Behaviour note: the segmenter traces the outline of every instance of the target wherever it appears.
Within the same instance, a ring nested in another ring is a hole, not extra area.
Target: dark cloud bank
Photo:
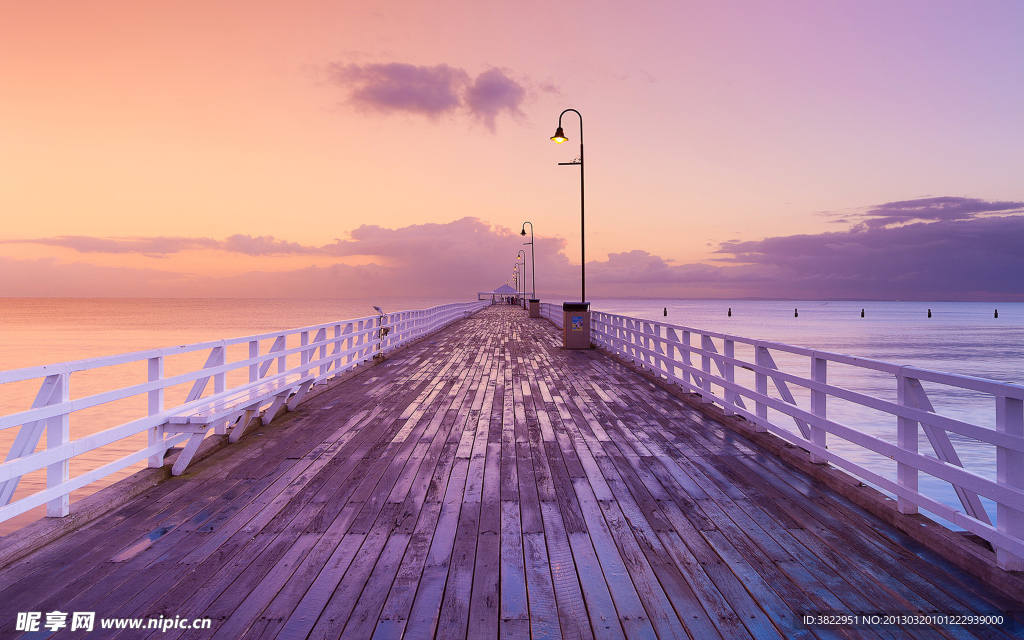
[[[946,197],[887,203],[855,214],[855,225],[846,231],[722,243],[717,264],[678,264],[641,250],[610,254],[605,260],[587,262],[588,290],[591,296],[746,297],[935,300],[1024,300],[1024,214],[1024,203]],[[372,263],[358,266],[340,264],[289,271],[256,272],[232,277],[214,277],[176,273],[158,269],[111,268],[49,259],[33,261],[0,259],[0,295],[105,296],[115,295],[142,296],[341,297],[384,295],[441,295],[465,298],[502,284],[509,278],[516,252],[523,247],[519,231],[492,226],[474,217],[443,224],[422,224],[392,230],[367,224],[353,231],[350,238],[319,246],[302,245],[265,236],[235,235],[221,241],[209,238],[97,238],[69,236],[18,241],[67,247],[83,253],[136,253],[160,258],[184,250],[212,250],[267,257],[293,255],[332,257],[368,256]],[[537,237],[537,292],[550,300],[578,296],[579,266],[568,262],[564,239]]]
[[[888,203],[871,207],[856,217],[860,222],[844,232],[767,238],[759,241],[723,243],[719,250],[725,263],[742,264],[772,276],[766,295],[805,298],[869,298],[921,300],[949,299],[960,300],[1024,300],[1024,216],[1019,215],[1024,209],[1024,202],[993,202],[970,198],[940,197]]]

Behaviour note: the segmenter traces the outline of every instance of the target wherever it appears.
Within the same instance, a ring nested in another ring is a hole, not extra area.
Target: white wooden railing
[[[542,317],[547,319],[560,329],[563,328],[564,316],[561,304],[543,303],[540,303],[540,312]]]
[[[724,409],[753,423],[758,431],[768,431],[808,451],[812,462],[833,464],[895,496],[900,512],[912,515],[922,508],[989,541],[996,550],[999,566],[1010,571],[1024,569],[1024,386],[897,365],[879,361],[639,319],[591,311],[591,343],[632,362]],[[924,385],[941,389],[945,396],[985,400],[994,428],[936,413]],[[963,509],[953,508],[918,489],[924,473],[952,485]],[[845,382],[867,374],[889,380],[890,390],[870,395]],[[868,451],[896,462],[895,478],[863,463]],[[870,427],[849,425],[850,407],[876,417]],[[995,477],[970,465],[986,456],[974,453],[983,448],[995,463]],[[562,314],[557,305],[545,305],[542,314],[560,327]],[[953,433],[961,449],[972,449],[966,468],[948,434]],[[996,517],[993,524],[979,496],[994,501]],[[935,455],[918,451],[922,430]]]
[[[8,385],[39,383],[39,389],[29,409],[0,417],[0,430],[20,428],[0,469],[0,523],[41,505],[47,505],[47,516],[59,517],[69,515],[71,492],[147,459],[150,467],[162,467],[165,451],[189,439],[190,433],[169,433],[168,418],[276,379],[287,380],[300,376],[315,385],[488,306],[490,301],[442,305],[422,310],[404,311],[263,334],[5,371],[0,371],[0,393]],[[70,417],[78,412],[122,402],[127,399],[146,400],[142,416],[75,439],[70,438]],[[74,375],[106,370],[135,362],[148,374],[137,383],[71,400],[70,387]],[[71,459],[143,433],[148,434],[147,442],[126,455],[70,477]],[[189,353],[200,355],[208,351],[205,365],[175,375],[165,376],[165,360]],[[46,470],[45,488],[13,500],[19,482],[25,474]],[[165,392],[182,387],[183,402],[171,408],[165,407]],[[213,424],[214,433],[225,434],[230,424]],[[45,449],[36,451],[45,430]]]

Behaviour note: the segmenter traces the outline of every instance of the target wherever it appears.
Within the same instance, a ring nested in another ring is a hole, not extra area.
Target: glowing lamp
[[[558,127],[554,135],[550,139],[560,144],[566,142],[568,139],[564,134],[562,127]]]

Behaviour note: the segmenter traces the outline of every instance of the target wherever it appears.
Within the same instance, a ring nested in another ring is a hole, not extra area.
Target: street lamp
[[[531,262],[532,284],[532,292],[531,299],[536,299],[535,264],[534,232],[533,223],[528,221],[523,223],[521,234],[521,236],[526,236],[525,225],[530,224],[531,228],[530,236],[532,241],[522,244],[531,246]]]
[[[590,317],[589,304],[586,300],[585,277],[585,211],[583,125],[581,113],[574,109],[566,109],[559,116],[558,126],[552,140],[560,144],[567,141],[562,125],[562,118],[566,113],[571,111],[579,117],[580,123],[580,153],[577,159],[566,163],[557,163],[561,165],[578,165],[580,169],[581,237],[581,301],[577,303],[563,302],[563,347],[567,349],[589,349],[591,345],[590,340]]]
[[[550,139],[560,144],[568,140],[564,133],[562,125],[562,117],[566,113],[571,111],[579,117],[580,123],[580,153],[579,157],[571,162],[557,163],[560,165],[578,165],[580,169],[581,201],[581,303],[586,302],[585,287],[585,229],[584,186],[584,160],[583,137],[583,126],[581,113],[574,109],[566,109],[560,114],[555,135]]]
[[[522,286],[523,298],[525,300],[526,277],[526,273],[525,260],[526,256],[524,250],[519,250],[517,254],[517,267],[520,256],[522,259],[523,271]],[[523,299],[519,303],[523,304]]]
[[[515,295],[517,298],[519,294],[518,259],[514,264],[513,270],[512,272],[513,286],[515,290]]]

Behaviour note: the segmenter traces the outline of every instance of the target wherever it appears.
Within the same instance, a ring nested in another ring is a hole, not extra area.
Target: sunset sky
[[[685,0],[649,2],[260,1],[86,2],[35,0],[0,3],[0,296],[116,296],[331,297],[428,294],[469,298],[508,280],[527,219],[537,232],[538,293],[543,299],[579,295],[579,170],[556,165],[578,155],[579,121],[570,113],[563,120],[569,143],[550,142],[561,111],[572,106],[586,118],[588,291],[593,296],[746,297],[1024,300],[1024,3],[1014,1],[864,0],[858,2]]]

